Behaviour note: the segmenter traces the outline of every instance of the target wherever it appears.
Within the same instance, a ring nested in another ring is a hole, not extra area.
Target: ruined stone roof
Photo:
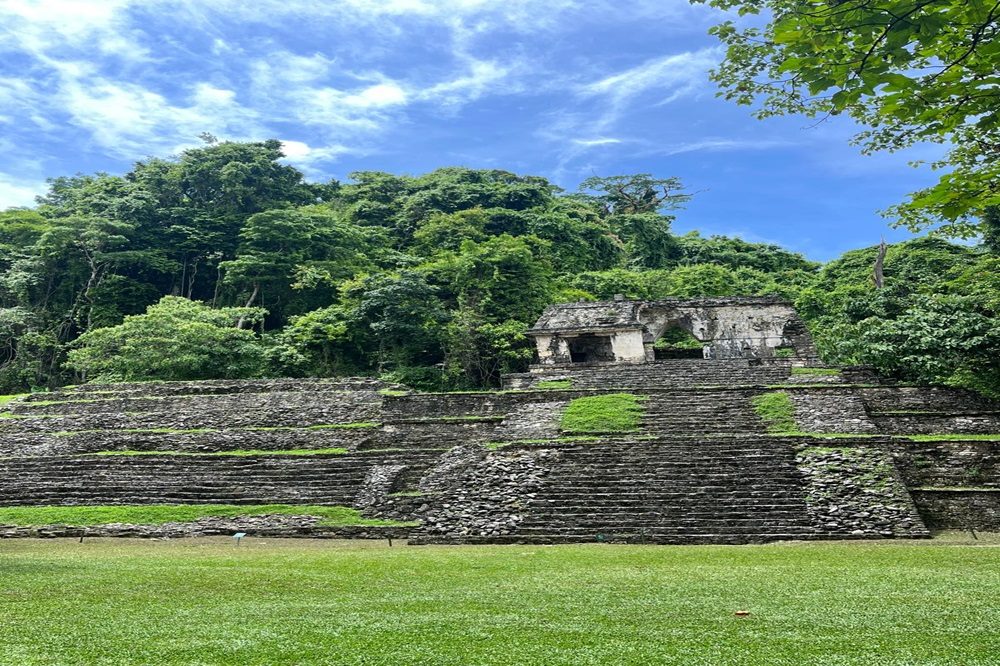
[[[737,306],[763,306],[787,303],[779,296],[756,296],[754,297],[722,297],[687,299],[673,298],[652,301],[622,300],[557,304],[547,307],[528,333],[536,335],[560,332],[640,329],[643,325],[638,316],[641,308],[703,308]]]
[[[642,301],[619,300],[619,301],[586,302],[558,304],[547,307],[529,332],[537,334],[548,332],[609,329],[610,330],[636,329],[642,326],[637,317],[637,310]]]

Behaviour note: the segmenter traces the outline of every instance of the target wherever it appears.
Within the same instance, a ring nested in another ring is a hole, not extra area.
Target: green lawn
[[[393,521],[363,518],[357,509],[341,506],[289,505],[282,504],[260,505],[190,504],[145,504],[138,505],[24,506],[0,507],[0,525],[35,526],[54,525],[89,526],[116,523],[151,525],[173,522],[191,522],[203,517],[231,517],[273,515],[308,515],[321,518],[320,526],[390,526],[407,524]]]
[[[937,542],[772,545],[743,547],[562,546],[554,547],[393,547],[381,542],[247,540],[237,549],[229,538],[168,541],[96,540],[0,541],[0,664],[223,664],[256,665],[329,664],[742,664],[832,665],[995,664],[1000,648],[1000,542],[984,540],[963,545]]]

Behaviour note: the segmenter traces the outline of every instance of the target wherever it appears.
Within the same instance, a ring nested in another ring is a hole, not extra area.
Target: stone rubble
[[[901,481],[896,477],[893,466],[885,452],[875,447],[848,446],[844,447],[802,447],[796,457],[800,471],[805,475],[807,509],[817,529],[827,534],[863,538],[878,538],[899,537],[914,538],[927,537],[928,533]]]

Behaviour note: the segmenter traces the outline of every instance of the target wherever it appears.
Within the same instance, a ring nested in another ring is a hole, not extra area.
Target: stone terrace
[[[1000,440],[972,436],[1000,433],[998,405],[963,391],[885,385],[858,371],[803,371],[784,359],[676,359],[643,363],[549,367],[505,378],[506,392],[417,393],[369,379],[158,383],[79,386],[55,393],[36,394],[8,403],[0,423],[0,505],[175,503],[352,505],[371,517],[418,521],[413,543],[617,541],[663,543],[739,543],[795,539],[925,536],[930,528],[1000,529]],[[644,412],[634,433],[565,431],[561,417],[572,400],[618,392],[639,395]],[[754,399],[776,392],[787,395],[800,434],[775,436],[753,406]],[[245,523],[260,534],[327,534],[299,522],[255,520]],[[107,533],[155,535],[156,529],[118,527]],[[359,537],[402,532],[373,529],[354,531]],[[0,529],[0,535],[30,535],[39,531]],[[185,533],[174,525],[162,533]]]

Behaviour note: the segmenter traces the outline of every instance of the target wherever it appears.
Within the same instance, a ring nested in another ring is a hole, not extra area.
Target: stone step
[[[736,545],[791,540],[822,538],[812,534],[795,532],[747,535],[714,534],[710,533],[675,535],[659,535],[639,534],[610,537],[606,535],[600,541],[612,543],[658,544],[665,545]],[[409,538],[410,545],[452,544],[535,544],[539,545],[554,544],[594,543],[599,541],[594,534],[566,535],[554,534],[550,535],[542,534],[532,535],[466,536],[455,538],[425,536],[418,531],[416,536]]]

